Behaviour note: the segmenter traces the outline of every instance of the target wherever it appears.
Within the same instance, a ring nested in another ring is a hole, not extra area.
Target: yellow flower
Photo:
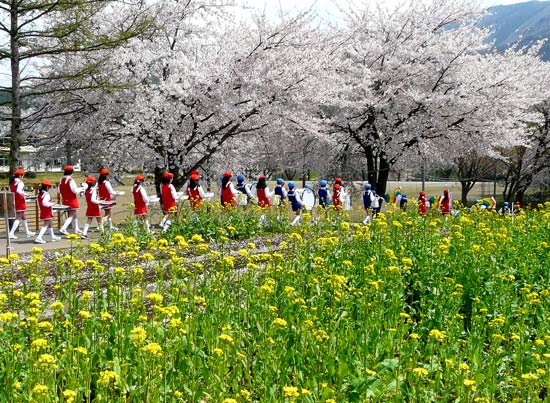
[[[429,373],[430,372],[426,369],[421,367],[415,367],[417,368],[413,368],[412,372],[417,375],[421,377],[424,377],[428,375]]]
[[[130,338],[131,342],[135,344],[139,344],[143,343],[146,339],[147,335],[146,330],[141,327],[136,327],[130,331]]]
[[[476,391],[477,387],[476,386],[476,381],[474,380],[464,379],[463,383],[471,392]]]
[[[118,379],[118,375],[113,371],[109,370],[105,370],[100,372],[100,377],[98,380],[98,384],[103,385],[108,385],[112,382],[110,381],[115,381]]]
[[[287,321],[281,318],[275,318],[273,321],[273,325],[274,325],[280,328],[286,329],[288,326]]]
[[[43,354],[39,356],[38,362],[38,366],[45,370],[52,369],[52,370],[56,368],[56,358],[49,354]]]
[[[238,403],[236,399],[231,398],[227,398],[223,400],[222,403]]]
[[[162,355],[162,350],[161,346],[157,343],[153,342],[148,344],[142,348],[142,351],[151,355],[152,356],[158,356]]]
[[[79,315],[83,320],[87,320],[91,318],[91,314],[90,312],[85,310],[81,310],[79,313]]]
[[[152,293],[147,296],[147,297],[149,301],[152,305],[161,305],[163,301],[163,296],[157,293]]]
[[[299,396],[299,392],[297,387],[291,386],[285,386],[284,385],[283,390],[284,397],[289,398],[297,397]]]
[[[37,352],[48,347],[48,343],[47,340],[43,339],[42,337],[31,342],[31,351],[36,352]]]
[[[44,385],[38,384],[37,385],[36,384],[32,390],[32,393],[38,395],[44,395],[48,393],[48,387]]]
[[[77,392],[73,390],[64,390],[63,392],[63,396],[66,402],[68,403],[72,403],[74,402],[77,395]]]
[[[222,349],[218,348],[214,348],[213,352],[214,354],[214,355],[218,356],[218,357],[223,355],[223,353],[224,353]]]
[[[230,344],[233,344],[234,342],[233,338],[230,336],[226,334],[221,334],[219,337],[219,339],[226,342]]]
[[[448,337],[445,331],[441,331],[437,329],[432,329],[429,333],[429,337],[439,342],[444,342],[447,338]]]

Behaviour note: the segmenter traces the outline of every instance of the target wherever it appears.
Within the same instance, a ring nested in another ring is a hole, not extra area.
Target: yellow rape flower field
[[[548,400],[550,375],[550,202],[510,218],[489,211],[461,210],[456,217],[419,216],[414,212],[388,211],[364,227],[342,212],[320,211],[305,215],[300,226],[288,226],[290,219],[278,210],[182,211],[166,234],[153,236],[128,224],[126,233],[104,234],[99,242],[84,246],[75,238],[70,249],[47,253],[36,247],[32,254],[0,259],[0,402],[191,402],[195,403],[300,402],[540,402]]]

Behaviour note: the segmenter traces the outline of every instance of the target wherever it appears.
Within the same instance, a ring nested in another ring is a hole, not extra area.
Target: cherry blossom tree
[[[154,36],[146,39],[134,40],[132,44],[109,55],[110,68],[101,72],[128,84],[126,88],[75,95],[82,112],[70,121],[64,120],[66,129],[87,134],[83,138],[84,143],[94,133],[94,145],[114,156],[126,153],[130,158],[121,158],[120,162],[148,161],[154,165],[157,176],[165,169],[175,173],[175,185],[180,185],[191,170],[203,167],[217,153],[224,154],[228,140],[239,137],[246,143],[248,137],[261,130],[284,115],[297,115],[311,92],[307,85],[309,80],[321,75],[327,58],[323,53],[322,37],[311,24],[311,18],[307,12],[273,21],[261,15],[253,20],[239,21],[229,14],[230,3],[222,1],[191,1],[187,2],[163,1],[158,6],[158,30]]]
[[[343,34],[347,35],[335,69],[336,98],[339,102],[326,107],[323,113],[335,133],[358,144],[366,157],[369,180],[381,193],[385,192],[390,169],[406,154],[422,143],[425,148],[443,136],[459,139],[468,133],[492,131],[512,135],[519,115],[537,100],[543,99],[545,91],[537,95],[532,84],[538,80],[544,81],[544,67],[532,53],[511,51],[504,55],[497,55],[490,52],[485,42],[488,32],[475,26],[479,13],[468,1],[413,2],[394,10],[378,7],[374,9],[348,9],[349,28]]]

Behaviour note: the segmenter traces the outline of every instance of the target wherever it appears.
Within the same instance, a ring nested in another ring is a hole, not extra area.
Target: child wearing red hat
[[[116,193],[113,188],[109,179],[108,180],[109,171],[106,167],[99,170],[98,187],[99,200],[103,202],[109,202],[113,201],[116,197]],[[105,213],[105,218],[107,221],[110,230],[117,230],[118,228],[114,227],[112,221],[112,216],[111,212],[114,205],[106,205],[101,206]]]
[[[189,183],[187,187],[187,193],[190,204],[193,209],[197,209],[202,207],[203,201],[205,197],[205,194],[199,182],[200,178],[198,174],[194,173],[190,177]]]
[[[172,183],[174,176],[171,172],[166,172],[162,174],[160,193],[161,196],[160,199],[162,206],[164,216],[161,222],[161,226],[163,231],[167,230],[171,224],[170,215],[178,211],[177,203],[180,197]]]
[[[452,199],[450,194],[449,193],[448,189],[443,190],[443,195],[439,197],[438,204],[438,209],[441,211],[442,215],[447,215],[451,213]]]
[[[237,196],[238,194],[231,181],[232,176],[231,172],[227,171],[223,175],[220,189],[218,193],[221,197],[221,202],[223,207],[230,207],[237,206]]]
[[[417,201],[418,205],[418,210],[419,214],[423,216],[427,214],[427,201],[426,196],[424,191],[420,191],[422,192],[419,192],[419,196]]]
[[[73,166],[67,165],[64,169],[64,175],[59,184],[59,191],[61,194],[63,206],[64,205],[69,207],[68,217],[59,232],[65,235],[68,235],[67,229],[69,225],[73,224],[74,232],[77,233],[81,232],[78,225],[77,214],[79,206],[77,196],[79,193],[79,189],[76,184],[76,183],[72,177],[74,170]]]
[[[31,237],[35,235],[35,233],[29,230],[26,215],[27,206],[25,200],[26,194],[24,190],[24,184],[22,180],[24,176],[25,172],[23,169],[16,169],[9,185],[10,191],[14,194],[15,204],[16,218],[9,232],[9,239],[17,239],[15,233],[21,221],[27,237]]]
[[[150,202],[146,191],[144,187],[142,186],[144,182],[144,177],[140,174],[135,177],[133,188],[132,191],[134,202],[134,213],[136,220],[134,220],[134,224],[137,223],[137,219],[138,219],[144,223],[147,231],[148,233],[150,229],[149,221],[147,219],[148,208],[147,207]]]
[[[85,191],[85,196],[87,204],[86,214],[87,220],[84,226],[81,238],[86,240],[89,227],[95,217],[100,231],[103,232],[103,226],[100,208],[100,200],[98,196],[97,179],[93,176],[89,176],[86,180],[87,189]]]
[[[43,244],[47,242],[42,238],[48,230],[52,241],[59,241],[61,238],[54,235],[52,224],[53,218],[53,206],[54,204],[48,191],[52,187],[52,183],[47,180],[43,180],[40,186],[38,195],[37,200],[39,208],[39,218],[43,220],[43,224],[37,237],[35,240],[36,243]]]

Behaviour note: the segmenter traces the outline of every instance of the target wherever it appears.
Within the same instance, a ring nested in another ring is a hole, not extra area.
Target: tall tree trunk
[[[18,22],[18,1],[12,0],[10,17],[11,21],[10,32],[10,40],[12,88],[11,95],[11,119],[10,140],[9,163],[9,173],[12,177],[16,167],[21,165],[20,149],[22,144],[21,121],[21,105],[20,82],[20,64],[19,45]]]
[[[384,153],[381,153],[379,157],[379,164],[378,179],[376,183],[376,190],[378,194],[382,196],[385,195],[387,188],[387,184],[390,172],[391,166]]]

